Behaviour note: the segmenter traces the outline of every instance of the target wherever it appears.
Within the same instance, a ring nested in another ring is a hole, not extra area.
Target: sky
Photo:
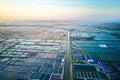
[[[92,20],[94,21],[99,20],[103,21],[108,20],[120,20],[120,0],[0,0],[0,20]]]

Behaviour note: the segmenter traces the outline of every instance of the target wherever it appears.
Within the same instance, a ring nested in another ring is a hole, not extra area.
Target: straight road
[[[67,52],[65,56],[65,60],[64,73],[64,80],[71,80],[72,75],[70,74],[72,73],[71,70],[72,72],[71,67],[72,63],[71,62],[71,46],[70,37],[70,33],[68,31],[67,42]]]

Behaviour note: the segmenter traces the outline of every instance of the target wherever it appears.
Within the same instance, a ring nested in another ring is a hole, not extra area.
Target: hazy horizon
[[[120,0],[86,0],[1,0],[0,3],[0,20],[71,20],[88,21],[103,21],[101,22],[108,21],[120,21],[120,9],[119,11],[120,5]]]

